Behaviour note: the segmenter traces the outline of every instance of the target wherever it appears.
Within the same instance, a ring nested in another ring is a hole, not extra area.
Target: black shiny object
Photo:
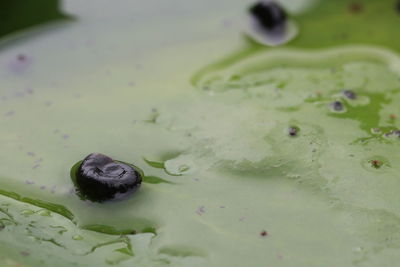
[[[344,96],[345,96],[349,99],[353,100],[357,98],[357,97],[356,93],[350,90],[344,90],[343,92]]]
[[[287,19],[287,15],[283,8],[277,3],[273,1],[260,1],[252,6],[250,9],[250,12],[257,21],[262,26],[266,29],[271,31],[272,30],[281,29],[285,26]]]
[[[76,183],[80,192],[83,197],[95,202],[101,202],[109,200],[114,200],[123,199],[138,189],[142,180],[141,174],[132,166],[118,161],[116,161],[105,155],[97,153],[92,153],[83,160],[76,173]]]
[[[342,103],[343,102],[337,101],[335,101],[331,103],[331,108],[332,106],[333,110],[338,111],[343,111],[344,107]]]

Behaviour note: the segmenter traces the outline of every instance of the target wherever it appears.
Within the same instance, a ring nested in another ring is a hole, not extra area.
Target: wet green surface
[[[7,266],[88,266],[268,266],[395,266],[399,259],[400,235],[399,157],[400,139],[392,131],[399,127],[400,75],[399,41],[400,15],[395,12],[394,1],[362,1],[362,9],[351,7],[352,1],[319,1],[311,8],[294,16],[301,32],[296,40],[282,47],[272,49],[263,47],[244,37],[242,16],[248,5],[240,1],[197,2],[175,0],[170,3],[144,3],[125,1],[117,9],[104,2],[93,5],[67,0],[64,11],[80,18],[76,23],[38,38],[4,47],[0,54],[2,84],[0,88],[0,140],[2,148],[0,155],[0,262]],[[81,200],[75,192],[70,176],[71,166],[91,152],[99,152],[139,167],[145,175],[141,189],[131,198],[121,202],[99,204]],[[340,112],[333,111],[330,104],[340,100],[345,108]],[[344,89],[356,92],[356,99],[347,99],[343,93]],[[298,126],[298,136],[289,136],[288,128]]]

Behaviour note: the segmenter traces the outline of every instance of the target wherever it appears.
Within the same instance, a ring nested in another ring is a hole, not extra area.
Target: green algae
[[[187,19],[187,24],[168,18],[142,23],[135,26],[123,21],[116,26],[93,19],[95,26],[55,36],[54,42],[67,44],[67,40],[78,40],[92,31],[100,39],[95,42],[57,49],[37,42],[35,54],[40,64],[22,77],[6,71],[1,92],[8,99],[1,108],[5,118],[1,122],[4,151],[0,156],[4,164],[0,167],[2,194],[22,203],[5,198],[0,204],[10,204],[0,224],[0,262],[13,264],[29,251],[22,261],[35,266],[57,265],[186,266],[346,266],[373,266],[398,262],[398,228],[399,206],[398,185],[399,140],[383,136],[400,126],[389,114],[399,114],[399,81],[398,44],[388,38],[398,34],[395,15],[385,1],[364,1],[364,13],[350,15],[347,1],[319,1],[305,13],[292,16],[300,26],[300,35],[283,49],[269,49],[241,37],[237,28],[234,35],[224,28],[214,29],[217,20],[243,9],[243,2],[231,1],[211,15],[208,7],[198,18]],[[147,175],[139,193],[125,202],[100,205],[84,202],[75,195],[68,171],[75,162],[91,151],[100,151],[139,165]],[[14,97],[15,86],[34,85],[34,96]],[[328,104],[338,99],[344,102],[346,113],[332,113]],[[345,88],[356,91],[360,101],[346,101],[340,94]],[[294,125],[302,129],[295,139],[287,135],[287,128]],[[30,49],[28,45],[4,52],[4,56],[12,57],[18,49]],[[176,43],[162,47],[167,32]],[[51,58],[61,58],[65,60],[57,71]],[[371,159],[386,163],[380,168],[371,168]],[[384,46],[393,50],[355,45],[360,43]],[[149,37],[141,27],[163,34]],[[264,238],[259,235],[264,228],[270,234]],[[372,133],[370,128],[381,128],[380,133]],[[181,5],[193,9],[194,2]],[[218,42],[209,32],[215,29]],[[49,67],[55,74],[48,78]],[[180,55],[173,62],[170,55]],[[135,87],[129,82],[135,76]],[[209,56],[200,52],[209,49]],[[36,77],[48,77],[43,82]],[[25,215],[18,212],[29,209]]]

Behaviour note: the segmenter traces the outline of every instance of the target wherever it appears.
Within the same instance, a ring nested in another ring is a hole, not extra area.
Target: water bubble
[[[191,156],[189,155],[181,155],[176,158],[169,160],[165,162],[165,170],[168,174],[173,175],[179,175],[177,176],[194,173],[196,168]]]
[[[371,128],[371,133],[374,134],[381,134],[382,132],[380,128]]]
[[[75,235],[71,238],[74,240],[78,241],[83,240],[83,237],[80,235]]]
[[[20,214],[25,216],[28,217],[26,216],[30,216],[36,213],[35,212],[35,211],[27,209],[25,209],[21,211]]]
[[[51,217],[51,212],[48,210],[42,210],[38,212],[39,215],[47,217]]]

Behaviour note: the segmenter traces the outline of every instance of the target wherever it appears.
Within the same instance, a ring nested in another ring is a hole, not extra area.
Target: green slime
[[[363,12],[355,14],[349,11],[350,1],[319,1],[309,10],[294,17],[300,28],[300,35],[292,42],[278,49],[265,48],[241,36],[238,27],[218,27],[221,18],[239,17],[245,8],[242,1],[222,1],[221,7],[213,1],[181,4],[176,10],[198,9],[193,16],[176,19],[172,10],[150,22],[133,7],[141,5],[143,14],[154,14],[151,3],[126,3],[124,10],[134,10],[109,25],[98,16],[102,10],[88,12],[94,16],[76,22],[78,26],[51,33],[52,41],[45,37],[2,50],[0,61],[6,63],[23,50],[34,60],[31,66],[16,73],[6,67],[2,70],[0,138],[2,145],[0,173],[0,261],[2,265],[53,266],[91,265],[152,266],[394,266],[399,260],[400,234],[399,155],[400,141],[398,137],[384,135],[400,126],[395,116],[400,114],[400,60],[397,54],[400,17],[394,10],[392,1],[363,1]],[[148,178],[134,197],[119,203],[98,204],[83,201],[75,194],[69,171],[76,162],[90,152],[100,152],[140,167]],[[333,113],[328,104],[337,100],[344,101],[345,113]],[[346,99],[341,92],[345,89],[353,90],[359,96],[354,100]],[[300,128],[298,137],[289,137],[287,130],[291,125]],[[67,13],[85,12],[77,1]],[[371,165],[371,160],[378,160],[384,164],[378,169]],[[137,25],[128,19],[135,15]],[[210,10],[205,3],[217,6]]]

